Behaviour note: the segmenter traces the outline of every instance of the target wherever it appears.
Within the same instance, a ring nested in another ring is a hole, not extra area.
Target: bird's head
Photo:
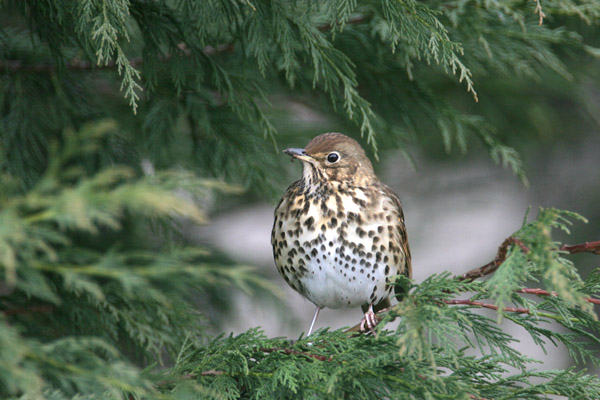
[[[303,177],[306,184],[311,185],[328,182],[347,183],[359,186],[370,184],[377,179],[370,161],[359,143],[347,136],[340,133],[325,133],[312,139],[304,149],[290,148],[284,150],[285,153],[303,162]]]

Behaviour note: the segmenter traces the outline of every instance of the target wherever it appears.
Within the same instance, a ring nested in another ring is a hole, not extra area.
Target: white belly
[[[340,215],[328,213],[333,204],[331,198],[325,204],[311,203],[307,211],[293,218],[286,218],[283,213],[277,214],[272,240],[276,264],[281,274],[290,285],[317,306],[330,308],[355,307],[367,304],[375,304],[387,297],[390,291],[389,278],[397,274],[405,259],[389,249],[389,243],[393,242],[394,226],[377,213],[363,214],[359,225],[356,218],[361,211],[357,204],[350,201],[344,201],[344,213]]]
[[[348,234],[344,239],[334,230],[321,231],[317,229],[313,231],[305,231],[296,239],[302,246],[305,252],[300,252],[293,259],[293,264],[300,265],[307,271],[296,277],[300,283],[298,290],[307,298],[315,304],[321,307],[335,308],[346,307],[356,307],[364,304],[377,303],[389,295],[385,273],[387,264],[383,262],[384,255],[380,254],[377,262],[377,252],[372,251],[371,244],[368,248],[360,247],[352,243],[359,243],[359,236],[355,234]],[[378,228],[375,224],[361,227],[367,231]],[[346,231],[355,232],[356,226],[350,225]],[[395,269],[392,275],[396,274]]]

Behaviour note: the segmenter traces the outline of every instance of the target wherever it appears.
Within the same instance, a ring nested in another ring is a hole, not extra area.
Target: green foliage
[[[92,160],[98,155],[103,143],[117,128],[112,121],[105,122],[65,134],[66,142],[53,148],[47,169],[37,184],[26,192],[5,190],[0,202],[0,248],[2,271],[0,309],[3,315],[0,323],[3,363],[0,390],[3,398],[10,395],[45,396],[51,396],[97,395],[106,391],[109,397],[120,398],[121,393],[148,395],[154,392],[150,381],[132,364],[132,359],[160,361],[163,354],[174,355],[192,331],[194,340],[201,337],[206,322],[190,305],[195,293],[203,288],[225,288],[233,286],[250,291],[271,290],[272,286],[247,267],[212,263],[208,249],[170,245],[148,234],[149,225],[139,227],[137,238],[121,236],[135,234],[125,225],[147,221],[174,222],[183,218],[202,224],[206,217],[197,202],[214,190],[233,192],[237,189],[217,181],[199,179],[187,172],[167,171],[144,176],[125,166],[107,166],[94,173],[87,173],[83,160]],[[6,175],[3,181],[12,182]]]
[[[561,126],[581,117],[585,100],[572,82],[594,76],[585,67],[597,55],[599,0],[515,2],[471,0],[331,1],[61,0],[0,0],[0,397],[29,399],[108,398],[122,399],[255,398],[548,398],[551,394],[584,399],[600,397],[599,379],[579,370],[539,371],[514,346],[514,339],[499,327],[500,319],[520,325],[543,349],[562,343],[576,362],[598,362],[600,327],[589,301],[600,293],[600,273],[597,269],[584,280],[552,236],[552,228],[564,229],[579,215],[547,208],[517,231],[501,266],[488,281],[461,282],[447,274],[433,275],[417,286],[406,280],[398,282],[413,290],[383,318],[397,321],[395,330],[380,329],[376,337],[324,330],[296,341],[265,337],[257,327],[237,336],[211,338],[205,314],[225,308],[224,295],[240,290],[252,293],[279,292],[250,267],[232,264],[206,247],[187,242],[182,226],[207,222],[210,206],[227,207],[220,200],[246,189],[246,197],[269,197],[280,176],[279,146],[306,142],[299,132],[337,130],[362,137],[376,158],[379,149],[405,149],[414,141],[431,152],[482,146],[496,163],[502,163],[526,183],[524,165],[510,132],[562,136]],[[532,280],[546,291],[534,298],[521,289]],[[299,103],[318,116],[303,119],[294,106]],[[497,310],[493,318],[478,312],[481,307]]]
[[[512,299],[513,291],[523,286],[529,280],[542,280],[546,287],[555,292],[565,301],[569,304],[581,307],[588,311],[592,310],[591,304],[585,301],[585,294],[580,291],[582,283],[574,266],[569,260],[565,259],[557,249],[557,243],[551,239],[551,228],[558,228],[569,234],[568,226],[572,223],[569,218],[586,221],[583,217],[575,213],[553,209],[540,209],[538,218],[534,222],[525,223],[519,231],[515,232],[514,237],[520,239],[522,248],[516,244],[512,245],[508,255],[502,266],[486,283],[485,287],[496,300],[496,305],[502,306],[504,301]]]
[[[404,147],[409,140],[429,141],[429,132],[439,132],[448,152],[453,142],[464,152],[471,137],[479,139],[497,162],[503,162],[524,180],[522,162],[516,151],[502,142],[495,130],[538,99],[536,93],[516,98],[509,87],[489,87],[488,83],[520,78],[538,81],[539,88],[554,87],[557,79],[572,79],[573,73],[556,49],[565,49],[581,56],[598,53],[576,31],[553,25],[556,18],[576,18],[588,23],[595,21],[600,9],[597,0],[549,2],[543,5],[546,21],[540,26],[535,3],[511,3],[480,1],[401,1],[255,2],[118,0],[65,2],[53,0],[44,2],[7,0],[2,3],[7,22],[0,31],[0,57],[5,67],[0,78],[3,140],[0,149],[1,166],[31,185],[45,168],[49,139],[62,136],[65,127],[78,127],[86,121],[118,115],[130,153],[121,160],[133,164],[140,155],[150,157],[163,169],[176,157],[185,167],[198,169],[211,176],[233,180],[258,193],[274,183],[269,173],[278,162],[268,143],[274,141],[277,132],[269,106],[276,96],[311,96],[308,105],[335,117],[348,133],[359,132],[377,155],[377,143]],[[444,88],[458,81],[474,98]],[[503,95],[522,106],[513,110],[503,105]],[[491,99],[503,112],[486,111]],[[556,74],[552,81],[547,78],[547,70]],[[127,102],[119,101],[119,89]],[[483,106],[474,106],[478,96]]]
[[[341,330],[333,331],[321,330],[308,337],[292,341],[282,338],[269,339],[257,328],[236,336],[220,337],[202,346],[190,344],[184,346],[175,366],[167,372],[163,391],[176,392],[178,385],[187,386],[189,382],[176,382],[168,376],[183,377],[204,388],[207,398],[396,398],[400,399],[433,398],[548,399],[552,394],[572,399],[588,399],[600,396],[600,379],[577,369],[542,371],[536,369],[536,361],[520,353],[514,347],[516,340],[497,325],[496,321],[480,312],[483,299],[497,299],[502,308],[504,298],[520,308],[497,309],[507,319],[524,328],[536,345],[544,349],[562,343],[577,362],[599,362],[600,323],[583,296],[598,296],[598,268],[584,282],[574,269],[562,276],[561,294],[540,297],[534,301],[518,293],[525,279],[546,276],[556,263],[566,264],[556,242],[549,235],[553,227],[564,228],[568,217],[580,219],[576,214],[550,209],[542,209],[536,220],[527,223],[516,233],[529,248],[525,259],[517,259],[519,245],[513,244],[506,260],[488,281],[462,281],[445,273],[432,276],[412,288],[409,294],[386,314],[376,336],[357,335]],[[509,282],[500,286],[506,270],[514,268],[518,261],[522,270]],[[387,330],[381,326],[395,319],[399,320],[395,330]],[[552,279],[543,281],[545,289],[558,289]],[[397,284],[406,285],[407,278],[400,277]],[[472,295],[469,300],[459,300],[468,294]],[[488,309],[497,307],[490,303]]]

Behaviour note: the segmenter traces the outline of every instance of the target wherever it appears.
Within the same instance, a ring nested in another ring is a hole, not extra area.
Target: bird
[[[402,205],[397,195],[376,176],[372,164],[360,144],[355,140],[341,133],[329,132],[314,137],[305,148],[286,148],[284,153],[302,162],[302,177],[287,188],[275,210],[271,239],[276,267],[288,285],[316,306],[307,336],[312,333],[321,308],[363,307],[364,315],[360,325],[361,331],[373,330],[377,323],[375,311],[391,304],[389,298],[395,276],[401,274],[410,278],[412,274],[411,259]]]

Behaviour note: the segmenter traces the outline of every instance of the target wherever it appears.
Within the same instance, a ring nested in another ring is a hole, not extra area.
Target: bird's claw
[[[364,315],[363,319],[361,321],[360,325],[360,329],[363,333],[364,332],[366,331],[365,326],[374,336],[375,334],[374,328],[378,323],[375,313],[373,311],[372,306],[371,305],[368,310]]]

